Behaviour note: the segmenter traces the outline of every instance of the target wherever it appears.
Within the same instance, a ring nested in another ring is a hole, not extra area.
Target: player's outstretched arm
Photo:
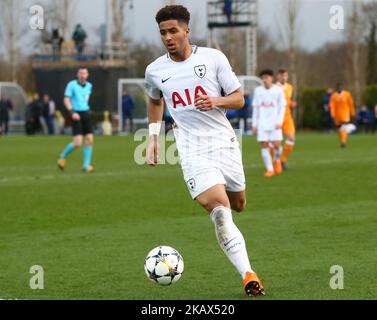
[[[212,97],[205,95],[200,96],[195,99],[195,107],[199,110],[204,112],[209,111],[217,107],[222,107],[228,109],[240,109],[244,107],[245,103],[244,97],[241,89],[238,89],[229,95],[225,97]]]
[[[163,114],[164,108],[163,101],[162,99],[156,100],[149,98],[148,105],[149,132],[150,138],[150,144],[147,151],[147,163],[152,166],[156,166],[158,163],[158,137],[160,133],[161,126],[161,122],[163,118]]]

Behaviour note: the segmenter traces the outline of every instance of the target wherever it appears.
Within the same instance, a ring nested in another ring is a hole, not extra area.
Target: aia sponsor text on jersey
[[[263,101],[260,103],[260,107],[271,108],[275,107],[274,106],[274,105],[273,101]]]
[[[194,90],[186,89],[182,92],[181,93],[177,91],[173,92],[172,95],[173,108],[175,109],[179,106],[181,105],[183,107],[189,106],[193,105],[194,101],[201,96],[206,95],[208,95],[203,87],[199,85],[200,86],[196,86]]]

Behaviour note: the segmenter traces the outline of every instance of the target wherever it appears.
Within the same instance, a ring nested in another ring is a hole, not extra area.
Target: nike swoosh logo
[[[163,79],[162,78],[162,83],[164,83],[171,79],[171,77],[169,77],[169,78],[165,80]]]
[[[224,248],[225,247],[229,244],[234,240],[236,239],[236,237],[232,239],[231,240],[224,244]]]

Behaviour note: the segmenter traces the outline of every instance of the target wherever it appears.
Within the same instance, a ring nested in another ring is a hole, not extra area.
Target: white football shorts
[[[183,160],[181,156],[181,164],[185,181],[193,199],[195,200],[198,196],[216,185],[225,185],[226,191],[233,192],[241,192],[246,190],[246,181],[243,166],[240,148],[238,147],[225,147],[218,151],[208,153],[204,155],[191,156]]]
[[[275,130],[267,130],[269,131],[263,130],[258,130],[257,135],[257,141],[260,142],[283,141],[283,136],[282,129],[277,129]]]

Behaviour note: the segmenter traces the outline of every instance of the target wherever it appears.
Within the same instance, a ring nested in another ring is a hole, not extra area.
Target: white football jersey
[[[207,112],[202,112],[196,109],[194,105],[195,97],[203,95],[218,97],[224,95],[229,95],[242,86],[233,71],[226,56],[220,51],[209,48],[193,46],[193,54],[183,62],[176,62],[171,59],[169,53],[162,56],[149,65],[146,70],[146,92],[149,97],[156,100],[163,98],[176,125],[175,136],[179,152],[188,155],[192,152],[200,153],[215,147],[237,143],[236,135],[226,116],[226,111],[222,108],[216,108]]]
[[[270,131],[275,130],[277,125],[282,125],[284,120],[285,112],[287,103],[282,88],[276,85],[272,85],[271,89],[267,89],[263,86],[259,86],[255,89],[254,93],[253,104],[253,127],[257,128],[258,131]]]

